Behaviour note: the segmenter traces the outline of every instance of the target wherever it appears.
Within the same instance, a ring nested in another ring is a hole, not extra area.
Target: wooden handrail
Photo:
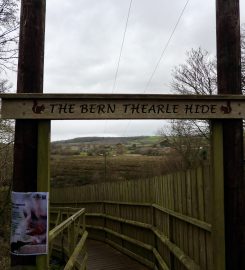
[[[52,229],[49,233],[50,252],[52,252],[53,241],[61,232],[63,237],[67,238],[68,245],[63,246],[63,251],[69,259],[64,269],[67,270],[75,268],[78,269],[86,269],[87,257],[87,253],[85,249],[85,242],[89,233],[86,230],[84,221],[85,215],[85,209],[65,207],[51,207],[51,213],[58,215],[55,222],[56,227]],[[58,221],[64,214],[69,217],[58,225],[57,226]],[[84,255],[81,262],[77,260],[78,256],[82,251]],[[81,237],[78,243],[78,236]],[[82,217],[83,221],[80,219]],[[73,214],[70,216],[68,215]]]
[[[105,201],[84,201],[86,202],[82,202],[82,204],[97,204],[95,203],[102,204],[108,204],[136,206],[150,207],[154,207],[154,208],[178,219],[184,221],[188,223],[196,226],[206,231],[211,232],[211,228],[212,228],[211,224],[210,224],[206,222],[177,212],[163,207],[156,204],[147,203],[127,202],[106,201]],[[86,216],[97,215],[103,215],[103,213],[86,213]],[[71,207],[66,207],[69,208],[74,209]]]
[[[58,211],[62,210],[62,212],[68,211],[71,212],[76,212],[82,208],[79,207],[51,207],[51,211],[52,213]]]
[[[64,221],[54,228],[49,232],[49,242],[52,242],[54,238],[58,235],[73,222],[82,214],[85,213],[85,209],[82,209],[78,211],[70,217]]]
[[[87,231],[85,231],[82,237],[74,250],[73,254],[72,254],[67,263],[65,266],[64,270],[68,270],[72,269],[75,264],[77,256],[78,257],[80,253],[80,252],[84,246],[86,240],[88,235]]]
[[[187,269],[197,270],[201,267],[193,261],[189,256],[187,256],[185,252],[172,242],[171,242],[169,238],[162,233],[156,228],[153,225],[141,222],[129,220],[124,218],[117,217],[102,213],[87,213],[86,216],[91,217],[99,217],[114,220],[123,223],[132,225],[138,227],[151,230],[160,241],[166,245],[171,252]],[[154,247],[132,238],[118,233],[110,229],[103,227],[99,226],[87,225],[87,228],[102,230],[108,233],[116,236],[124,240],[132,243],[148,250],[152,250],[153,253],[156,259],[163,269],[168,269],[167,265]],[[211,232],[211,225],[205,222],[176,212],[159,206],[155,204],[148,204],[148,205],[171,216],[184,221],[195,226],[200,228],[208,232]],[[116,204],[122,204],[120,203],[115,203]],[[142,204],[145,206],[147,204]],[[106,203],[105,201],[102,203]],[[113,202],[109,202],[110,204]]]
[[[169,240],[169,239],[153,226],[150,226],[150,228],[146,228],[151,230],[161,242],[164,243],[175,256],[186,268],[187,269],[196,270],[200,270],[200,267],[176,245]],[[126,241],[136,245],[145,249],[153,252],[154,255],[158,261],[161,265],[163,269],[168,269],[166,264],[157,251],[153,246],[144,243],[127,236],[118,233],[110,229],[104,227],[91,225],[87,225],[87,227],[93,229],[102,230]]]
[[[157,229],[154,227],[152,227],[152,230],[157,237],[161,242],[165,244],[168,248],[175,256],[186,268],[187,269],[196,270],[200,270],[200,266],[198,265],[188,256],[176,245],[169,240],[166,236]]]
[[[192,217],[185,215],[182,214],[177,212],[163,207],[156,204],[151,205],[156,209],[163,212],[168,214],[178,219],[186,222],[196,226],[206,231],[211,232],[211,224],[208,223]]]
[[[87,229],[89,233],[89,237],[106,242],[110,241],[119,250],[133,257],[146,265],[152,269],[171,269],[181,265],[186,269],[212,269],[213,258],[212,255],[212,214],[211,216],[212,179],[209,166],[204,166],[199,168],[162,177],[137,181],[128,181],[117,183],[106,183],[81,187],[78,191],[75,187],[68,188],[67,196],[63,196],[63,189],[58,189],[52,195],[52,205],[58,206],[83,207],[87,209],[85,216],[87,221]],[[75,193],[73,197],[69,194]]]

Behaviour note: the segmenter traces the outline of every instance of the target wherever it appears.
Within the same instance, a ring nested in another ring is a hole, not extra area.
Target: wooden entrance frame
[[[223,164],[223,159],[228,160],[231,153],[235,159],[232,163],[235,167],[236,174],[242,176],[242,169],[236,166],[236,162],[241,163],[242,151],[241,134],[241,119],[228,121],[224,122],[221,120],[213,120],[214,125],[213,130],[213,141],[219,145],[218,149],[214,149],[214,155],[221,157],[214,165],[215,187],[218,189],[214,192],[214,207],[223,214],[214,213],[214,222],[213,231],[217,233],[214,242],[214,249],[218,247],[219,252],[215,253],[214,260],[215,269],[234,269],[245,268],[245,260],[244,256],[245,248],[245,238],[244,233],[245,222],[241,215],[245,208],[243,200],[244,190],[244,182],[235,180],[235,184],[231,183],[234,177],[230,168],[227,171],[229,176],[224,175]],[[43,73],[45,18],[46,0],[22,0],[20,30],[19,57],[17,91],[19,93],[43,93]],[[239,0],[216,0],[217,44],[218,72],[218,94],[241,94],[240,67],[240,33]],[[48,189],[48,187],[38,182],[42,181],[38,175],[41,169],[43,160],[39,159],[40,151],[44,156],[48,156],[48,146],[43,142],[42,137],[49,138],[50,124],[50,120],[39,120],[17,119],[16,124],[16,128],[13,187],[17,191],[36,191],[40,189]],[[47,262],[47,256],[38,256],[36,264],[36,258],[28,256],[24,258],[19,258],[15,257],[12,261],[20,270],[23,265],[23,269],[33,269],[32,266],[28,267],[26,265],[36,265],[38,270],[45,269]],[[225,177],[226,193],[231,191],[232,194],[231,199],[227,200],[229,194],[225,196],[226,204],[228,208],[226,221],[224,222],[224,194],[218,190],[219,188],[224,189],[224,178]],[[239,224],[230,238],[229,235],[236,223],[236,216],[231,211],[238,213]],[[225,257],[225,250],[222,246],[224,235],[228,243],[228,247],[227,251],[229,256]],[[234,138],[238,138],[239,142],[236,146],[236,150],[231,149],[235,145]],[[223,136],[224,134],[224,144],[230,149],[227,151],[223,151]],[[226,224],[226,233],[223,233],[224,223]],[[30,172],[26,173],[24,172],[31,166]],[[238,194],[237,187],[243,190]],[[220,231],[218,224],[223,224]],[[19,182],[25,178],[23,185]],[[25,161],[22,167],[23,156]],[[223,200],[223,204],[217,204]],[[232,139],[228,138],[231,134]],[[226,132],[230,134],[227,137]]]
[[[212,136],[211,142],[212,146],[213,178],[213,217],[212,228],[213,250],[220,250],[215,255],[214,261],[215,269],[225,269],[225,242],[224,211],[224,185],[223,142],[223,130],[221,120],[228,119],[240,119],[245,118],[245,96],[223,96],[219,95],[215,96],[199,96],[194,95],[190,96],[170,95],[127,95],[69,94],[4,94],[0,96],[2,100],[2,119],[36,120],[38,124],[38,138],[37,191],[44,192],[50,192],[49,174],[50,168],[49,162],[50,144],[50,120],[67,120],[78,119],[82,120],[135,119],[197,119],[212,119]],[[119,109],[119,113],[103,111],[95,112],[96,107],[94,104],[102,105],[106,104],[113,108],[115,103],[119,108],[124,108],[124,110]],[[37,265],[40,269],[47,266],[48,260],[48,256],[37,256]],[[146,109],[150,110],[153,106],[159,106],[159,104],[163,106],[167,104],[165,111],[160,111],[160,113],[152,113],[152,110],[147,116]],[[76,106],[81,111],[81,104],[91,108],[90,112],[75,114]],[[130,114],[124,112],[129,109],[128,103],[132,105],[136,108],[140,107],[140,112],[130,110]],[[205,107],[206,113],[197,111]],[[186,106],[188,106],[187,113],[185,113]],[[190,115],[190,108],[194,109]],[[39,106],[38,111],[35,106]],[[59,103],[61,110],[59,112]]]

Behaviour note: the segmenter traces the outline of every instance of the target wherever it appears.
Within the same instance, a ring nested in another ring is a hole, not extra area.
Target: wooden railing
[[[52,207],[50,211],[50,223],[51,229],[49,233],[49,253],[52,257],[52,252],[58,254],[59,257],[61,254],[66,257],[67,262],[63,270],[67,270],[76,269],[81,270],[86,269],[87,257],[86,247],[85,242],[88,234],[86,230],[85,223],[85,209],[81,209],[66,207]]]
[[[213,269],[211,226],[211,183],[212,183],[208,167],[193,170],[153,179],[114,183],[106,183],[68,189],[66,193],[64,189],[56,189],[51,196],[51,204],[56,205],[62,205],[77,206],[86,208],[86,225],[89,232],[89,237],[106,242],[123,252],[145,264],[152,269],[174,269],[178,270],[187,269]]]

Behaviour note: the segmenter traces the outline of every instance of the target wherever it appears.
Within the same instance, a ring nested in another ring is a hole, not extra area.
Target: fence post
[[[152,223],[152,228],[154,229],[156,226],[156,213],[155,213],[156,211],[154,206],[153,199],[151,203],[151,207]],[[153,240],[153,248],[155,248],[158,252],[157,238],[154,232],[152,230]],[[157,264],[157,261],[155,256],[153,252],[153,259],[154,265],[156,268]]]
[[[107,225],[107,219],[105,215],[106,215],[106,202],[103,201],[102,204],[103,208],[104,220],[103,224],[104,232],[105,242],[107,238],[107,231],[106,233],[105,229]]]
[[[121,211],[121,205],[122,204],[118,203],[118,213],[120,218],[122,218]],[[123,222],[120,221],[120,234],[123,235]],[[124,246],[124,241],[125,240],[121,239],[121,244],[123,248]]]

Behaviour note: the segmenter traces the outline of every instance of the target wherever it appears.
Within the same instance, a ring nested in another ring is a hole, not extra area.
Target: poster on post
[[[39,255],[48,253],[48,197],[48,192],[29,192],[25,193],[21,192],[12,192],[12,212],[11,235],[11,253],[15,255]]]

